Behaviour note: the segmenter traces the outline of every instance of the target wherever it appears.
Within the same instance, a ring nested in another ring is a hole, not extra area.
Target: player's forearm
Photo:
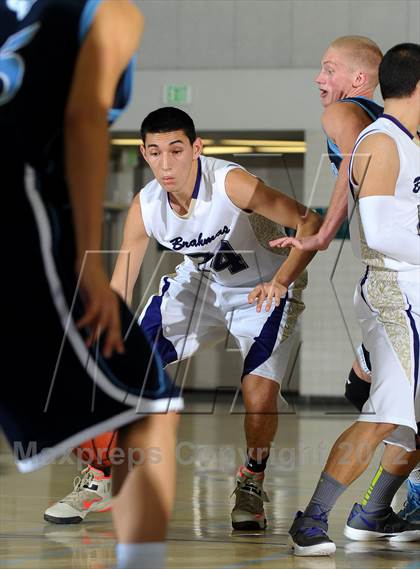
[[[73,211],[77,252],[77,261],[79,268],[86,251],[96,251],[101,249],[101,230],[103,214],[103,204],[108,163],[109,145],[108,135],[107,114],[104,109],[83,116],[76,114],[66,117],[65,126],[65,148],[66,174]]]
[[[349,158],[345,157],[341,165],[339,173],[329,205],[328,210],[325,217],[319,232],[320,238],[326,249],[334,238],[341,225],[347,219],[349,185],[348,176],[348,170]]]
[[[275,275],[275,279],[281,284],[288,287],[298,277],[307,266],[316,254],[316,251],[302,251],[296,248],[292,248],[287,258]],[[302,217],[302,222],[297,226],[296,233],[296,237],[298,238],[310,236],[315,234],[319,231],[322,221],[319,215],[311,210],[308,211],[304,219]]]
[[[116,265],[111,280],[111,286],[123,299],[131,307],[134,288],[137,281],[147,248],[149,239],[144,237],[135,241],[129,241],[123,242],[121,249],[117,258]]]
[[[130,251],[122,249],[119,254],[114,272],[111,279],[111,288],[123,298],[127,305],[131,306],[134,287],[136,282],[140,267],[136,270],[132,265]]]

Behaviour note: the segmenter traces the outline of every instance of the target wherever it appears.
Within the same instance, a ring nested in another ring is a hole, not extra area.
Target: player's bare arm
[[[128,213],[124,228],[123,240],[111,281],[111,287],[125,300],[128,305],[131,305],[133,291],[147,248],[149,242],[149,238],[145,229],[142,216],[139,195],[137,194],[134,198],[130,207]]]
[[[360,186],[359,199],[369,196],[381,195],[388,196],[394,196],[399,169],[399,157],[395,142],[385,134],[379,133],[370,135],[359,144],[353,160],[352,175],[354,181]]]
[[[92,332],[87,343],[91,345],[99,330],[105,333],[104,356],[110,356],[114,348],[121,353],[123,349],[116,296],[112,292],[102,266],[102,261],[99,254],[84,255],[88,251],[99,251],[101,243],[102,208],[108,159],[107,111],[112,105],[117,82],[137,47],[143,26],[141,15],[131,3],[123,1],[102,3],[98,9],[92,26],[81,49],[76,65],[65,114],[65,149],[66,171],[74,214],[77,248],[76,270],[81,273],[81,291],[87,310],[77,326],[89,327]]]
[[[355,104],[335,102],[326,108],[322,117],[322,125],[327,136],[332,139],[339,148],[343,156],[338,175],[328,209],[319,232],[308,238],[299,239],[299,237],[276,240],[270,243],[272,246],[293,247],[303,250],[323,250],[327,249],[347,215],[348,185],[348,171],[350,155],[359,134],[371,121],[365,112]]]
[[[235,169],[228,174],[226,180],[226,193],[236,206],[244,210],[249,210],[265,217],[278,224],[295,229],[299,238],[311,235],[318,231],[321,224],[321,218],[314,212],[295,200],[276,190],[267,186],[262,182],[247,172],[240,169]],[[270,309],[272,300],[278,305],[282,296],[286,293],[288,287],[301,273],[309,263],[315,254],[314,252],[305,252],[294,249],[269,283],[263,283],[254,289],[248,298],[251,303],[257,300],[257,310],[260,311],[266,298],[266,310]]]

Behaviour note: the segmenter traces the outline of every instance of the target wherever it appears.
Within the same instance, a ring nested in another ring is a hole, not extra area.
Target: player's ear
[[[193,149],[193,159],[197,159],[200,155],[202,153],[203,147],[203,143],[201,138],[199,137],[197,137],[195,141],[194,141],[192,145]]]
[[[355,87],[359,87],[367,83],[368,78],[366,73],[362,71],[358,71],[356,75],[353,80],[353,86]]]
[[[140,152],[144,159],[147,161],[145,147],[143,142],[141,141],[139,146]]]

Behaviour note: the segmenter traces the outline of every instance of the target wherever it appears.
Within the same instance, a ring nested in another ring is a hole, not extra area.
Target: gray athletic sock
[[[414,483],[412,484],[420,485],[420,468],[418,467],[417,467],[410,473],[409,478],[410,482]]]
[[[381,464],[375,475],[368,490],[365,495],[361,503],[363,509],[367,512],[382,510],[390,507],[393,498],[400,487],[406,479],[408,475],[402,476],[397,476],[387,472]]]
[[[322,513],[328,514],[340,496],[347,488],[347,486],[342,484],[324,471],[323,471],[314,493],[307,507],[304,512],[304,516],[320,515]]]

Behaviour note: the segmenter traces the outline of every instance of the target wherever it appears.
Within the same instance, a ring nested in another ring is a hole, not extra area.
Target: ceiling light
[[[143,144],[143,141],[139,139],[125,138],[115,138],[111,139],[111,145],[124,146],[138,146]],[[215,141],[212,139],[201,139],[204,145],[214,144]]]
[[[287,147],[297,147],[306,146],[306,143],[303,141],[279,140],[269,140],[247,139],[223,139],[219,141],[221,144],[232,145],[258,146],[267,146],[274,147],[278,146]]]
[[[306,153],[306,145],[295,146],[297,147],[279,146],[258,146],[255,148],[256,152],[261,153],[283,154],[284,153]]]
[[[226,154],[241,153],[245,154],[253,151],[253,148],[250,146],[208,146],[203,149],[203,154],[207,154],[211,155],[216,154]]]

